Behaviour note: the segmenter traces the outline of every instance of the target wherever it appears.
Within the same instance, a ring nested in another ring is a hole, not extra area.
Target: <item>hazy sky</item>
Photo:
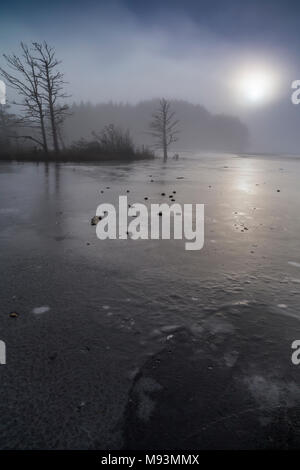
[[[46,40],[56,47],[58,55],[63,61],[63,66],[73,101],[87,100],[97,102],[110,100],[136,102],[140,100],[164,95],[171,98],[179,98],[202,104],[212,111],[237,115],[250,126],[254,148],[296,151],[300,146],[299,132],[300,126],[300,108],[290,103],[291,81],[300,78],[300,2],[292,1],[260,0],[211,0],[207,1],[197,0],[153,0],[149,2],[135,0],[117,1],[65,0],[46,2],[12,0],[1,5],[0,15],[0,41],[2,52],[17,51],[19,41]]]

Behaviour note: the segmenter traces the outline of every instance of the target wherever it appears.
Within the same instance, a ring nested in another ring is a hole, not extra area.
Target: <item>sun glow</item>
[[[278,83],[279,81],[278,74],[273,70],[261,67],[254,66],[252,67],[248,66],[248,67],[238,71],[235,76],[234,83],[234,89],[236,90],[236,94],[240,104],[249,105],[256,105],[263,104],[275,98],[278,91]]]

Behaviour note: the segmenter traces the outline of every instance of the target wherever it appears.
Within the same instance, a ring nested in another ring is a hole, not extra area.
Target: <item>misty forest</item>
[[[132,104],[109,101],[105,103],[73,102],[68,92],[68,84],[64,81],[63,62],[56,57],[55,49],[45,42],[41,43],[34,42],[29,46],[21,42],[19,54],[3,55],[6,66],[0,68],[0,75],[7,86],[7,104],[0,104],[0,159],[30,160],[91,161],[153,158],[161,154],[166,161],[170,152],[200,150],[230,152],[241,152],[246,149],[249,137],[247,128],[239,118],[223,114],[212,114],[205,107],[182,100],[160,98],[147,100]]]

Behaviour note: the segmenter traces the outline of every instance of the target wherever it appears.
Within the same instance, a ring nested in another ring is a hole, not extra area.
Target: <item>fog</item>
[[[249,133],[247,127],[237,118],[222,114],[212,114],[202,106],[192,104],[186,101],[171,100],[171,106],[178,119],[179,139],[172,147],[173,151],[188,151],[207,150],[229,152],[241,152],[247,149],[249,142]],[[123,129],[129,130],[134,140],[139,146],[146,145],[151,147],[154,142],[150,132],[149,124],[152,115],[159,106],[157,98],[132,105],[128,104],[122,104],[104,103],[96,105],[82,103],[79,105],[73,104],[70,110],[72,114],[66,122],[64,129],[64,139],[67,144],[76,141],[81,137],[90,140],[93,131],[98,132],[108,124],[112,123]]]
[[[253,32],[253,36],[245,40],[239,23],[237,30],[232,23],[232,35],[225,33],[222,21],[223,10],[220,10],[205,23],[193,16],[191,11],[155,5],[154,11],[146,10],[141,15],[138,10],[115,2],[107,6],[88,2],[85,11],[75,3],[64,2],[61,6],[55,3],[48,7],[47,14],[41,5],[20,6],[14,13],[6,7],[2,21],[1,40],[2,52],[9,53],[17,50],[19,41],[46,40],[55,47],[68,83],[68,89],[71,95],[70,102],[89,102],[93,104],[108,102],[133,104],[163,96],[173,100],[182,100],[205,107],[211,114],[226,114],[241,120],[249,128],[248,150],[280,152],[296,152],[299,147],[298,129],[300,124],[300,111],[290,103],[290,82],[297,77],[297,64],[293,59],[293,53],[284,45],[272,45],[270,33],[266,41],[261,38],[261,30]],[[243,67],[256,67],[257,64],[271,68],[278,76],[278,89],[270,102],[254,106],[239,101],[235,82],[236,76]],[[223,16],[230,22],[227,10]],[[8,91],[8,98],[13,99],[14,95]],[[31,9],[33,14],[26,18]],[[237,40],[238,33],[243,40]]]

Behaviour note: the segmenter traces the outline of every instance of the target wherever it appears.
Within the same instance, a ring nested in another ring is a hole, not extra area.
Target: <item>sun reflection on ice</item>
[[[253,180],[253,172],[254,174],[253,162],[249,161],[250,160],[246,160],[241,162],[241,166],[240,171],[236,176],[234,185],[236,188],[238,190],[248,194],[253,194],[257,192],[257,186],[255,182]]]

